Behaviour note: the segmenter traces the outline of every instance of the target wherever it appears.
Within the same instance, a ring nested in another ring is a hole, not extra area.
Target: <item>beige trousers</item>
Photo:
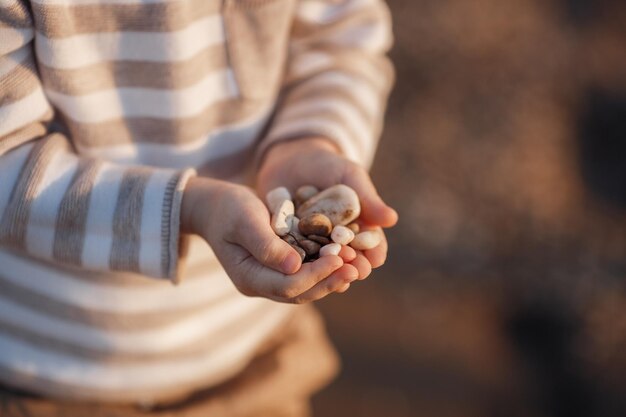
[[[221,385],[196,392],[182,401],[145,408],[134,405],[66,402],[48,399],[9,388],[0,386],[0,417],[144,417],[148,416],[169,417],[304,417],[310,415],[309,399],[312,394],[326,384],[336,375],[338,368],[337,356],[326,335],[321,316],[312,306],[301,306],[284,330],[269,342],[255,359],[241,374]]]

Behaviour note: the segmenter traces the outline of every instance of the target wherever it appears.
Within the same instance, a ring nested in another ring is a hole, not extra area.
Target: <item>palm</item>
[[[318,151],[273,157],[271,164],[266,164],[259,173],[257,184],[257,192],[262,197],[271,189],[281,186],[285,186],[293,192],[302,185],[313,185],[320,189],[344,182],[345,174],[349,163],[338,155],[328,152]]]
[[[361,201],[361,222],[382,231],[381,227],[391,227],[397,222],[397,216],[393,210],[385,205],[378,195],[366,171],[361,167],[343,157],[332,148],[322,145],[314,139],[310,141],[298,141],[277,146],[267,156],[258,174],[257,181],[257,191],[260,197],[264,197],[268,191],[283,185],[293,192],[303,185],[313,185],[320,189],[324,189],[335,184],[342,183],[354,188]],[[387,251],[387,243],[383,237],[383,242],[376,248],[357,253],[356,258],[350,263],[359,270],[359,280],[367,277],[371,271],[372,267],[376,268],[384,263]]]

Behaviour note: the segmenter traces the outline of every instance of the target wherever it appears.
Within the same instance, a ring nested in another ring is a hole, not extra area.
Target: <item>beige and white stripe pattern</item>
[[[317,135],[333,139],[350,159],[367,166],[371,164],[382,125],[384,102],[393,80],[393,69],[384,54],[391,46],[390,17],[385,4],[377,0],[353,0],[336,2],[319,0],[303,0],[296,12],[296,22],[290,42],[291,58],[285,76],[284,94],[279,103],[277,118],[262,147],[266,147],[273,142],[308,135]]]
[[[348,158],[367,166],[371,163],[393,74],[385,54],[391,43],[389,14],[382,0],[29,0],[0,0],[0,381],[53,396],[112,401],[160,400],[182,395],[202,386],[217,384],[242,369],[262,344],[285,322],[293,307],[242,297],[234,288],[205,242],[193,237],[184,278],[177,276],[179,257],[179,212],[185,183],[194,173],[245,182],[269,145],[308,135],[324,136],[338,144]]]

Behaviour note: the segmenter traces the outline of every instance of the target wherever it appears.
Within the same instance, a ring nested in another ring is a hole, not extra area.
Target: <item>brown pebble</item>
[[[306,238],[305,236],[301,234],[299,230],[292,230],[289,234],[298,242]]]
[[[318,259],[319,259],[319,253],[317,253],[306,257],[304,261],[305,263],[308,262],[313,262]]]
[[[358,223],[354,223],[354,222],[349,224],[345,227],[348,227],[355,235],[359,233],[360,231],[360,227]]]
[[[305,259],[307,254],[304,249],[297,245],[292,245],[293,248],[297,251],[300,256],[302,261]]]
[[[326,237],[315,235],[309,235],[306,237],[310,240],[320,244],[321,245],[326,245],[332,242],[330,240]]]
[[[306,239],[305,239],[298,242],[300,247],[306,252],[306,254],[310,256],[315,254],[319,252],[321,246],[317,243],[313,241]]]
[[[284,241],[293,246],[294,245],[298,244],[296,240],[292,235],[288,234],[281,238],[284,240]]]
[[[299,229],[302,234],[307,236],[310,235],[316,235],[325,237],[329,236],[332,230],[333,226],[329,218],[323,214],[317,213],[313,213],[301,219],[299,223]]]

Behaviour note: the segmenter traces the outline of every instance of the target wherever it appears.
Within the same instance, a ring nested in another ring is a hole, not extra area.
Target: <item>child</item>
[[[72,414],[62,400],[155,405],[181,401],[194,392],[218,386],[204,401],[225,415],[281,414],[278,409],[305,410],[306,399],[332,372],[332,351],[327,348],[321,326],[310,308],[290,306],[316,300],[334,292],[345,292],[354,279],[363,279],[386,258],[386,243],[363,253],[345,247],[341,254],[302,265],[297,253],[271,231],[267,210],[259,197],[280,184],[293,190],[307,183],[323,188],[342,182],[355,188],[362,202],[362,220],[375,228],[395,225],[397,214],[381,201],[365,170],[371,164],[393,73],[385,54],[391,42],[386,5],[378,0],[34,0],[2,0],[0,10],[0,379],[8,391],[17,389],[54,399],[45,404],[20,397],[38,413]],[[263,378],[249,379],[262,353],[293,358],[261,372]],[[308,360],[313,365],[301,374],[289,372]]]

